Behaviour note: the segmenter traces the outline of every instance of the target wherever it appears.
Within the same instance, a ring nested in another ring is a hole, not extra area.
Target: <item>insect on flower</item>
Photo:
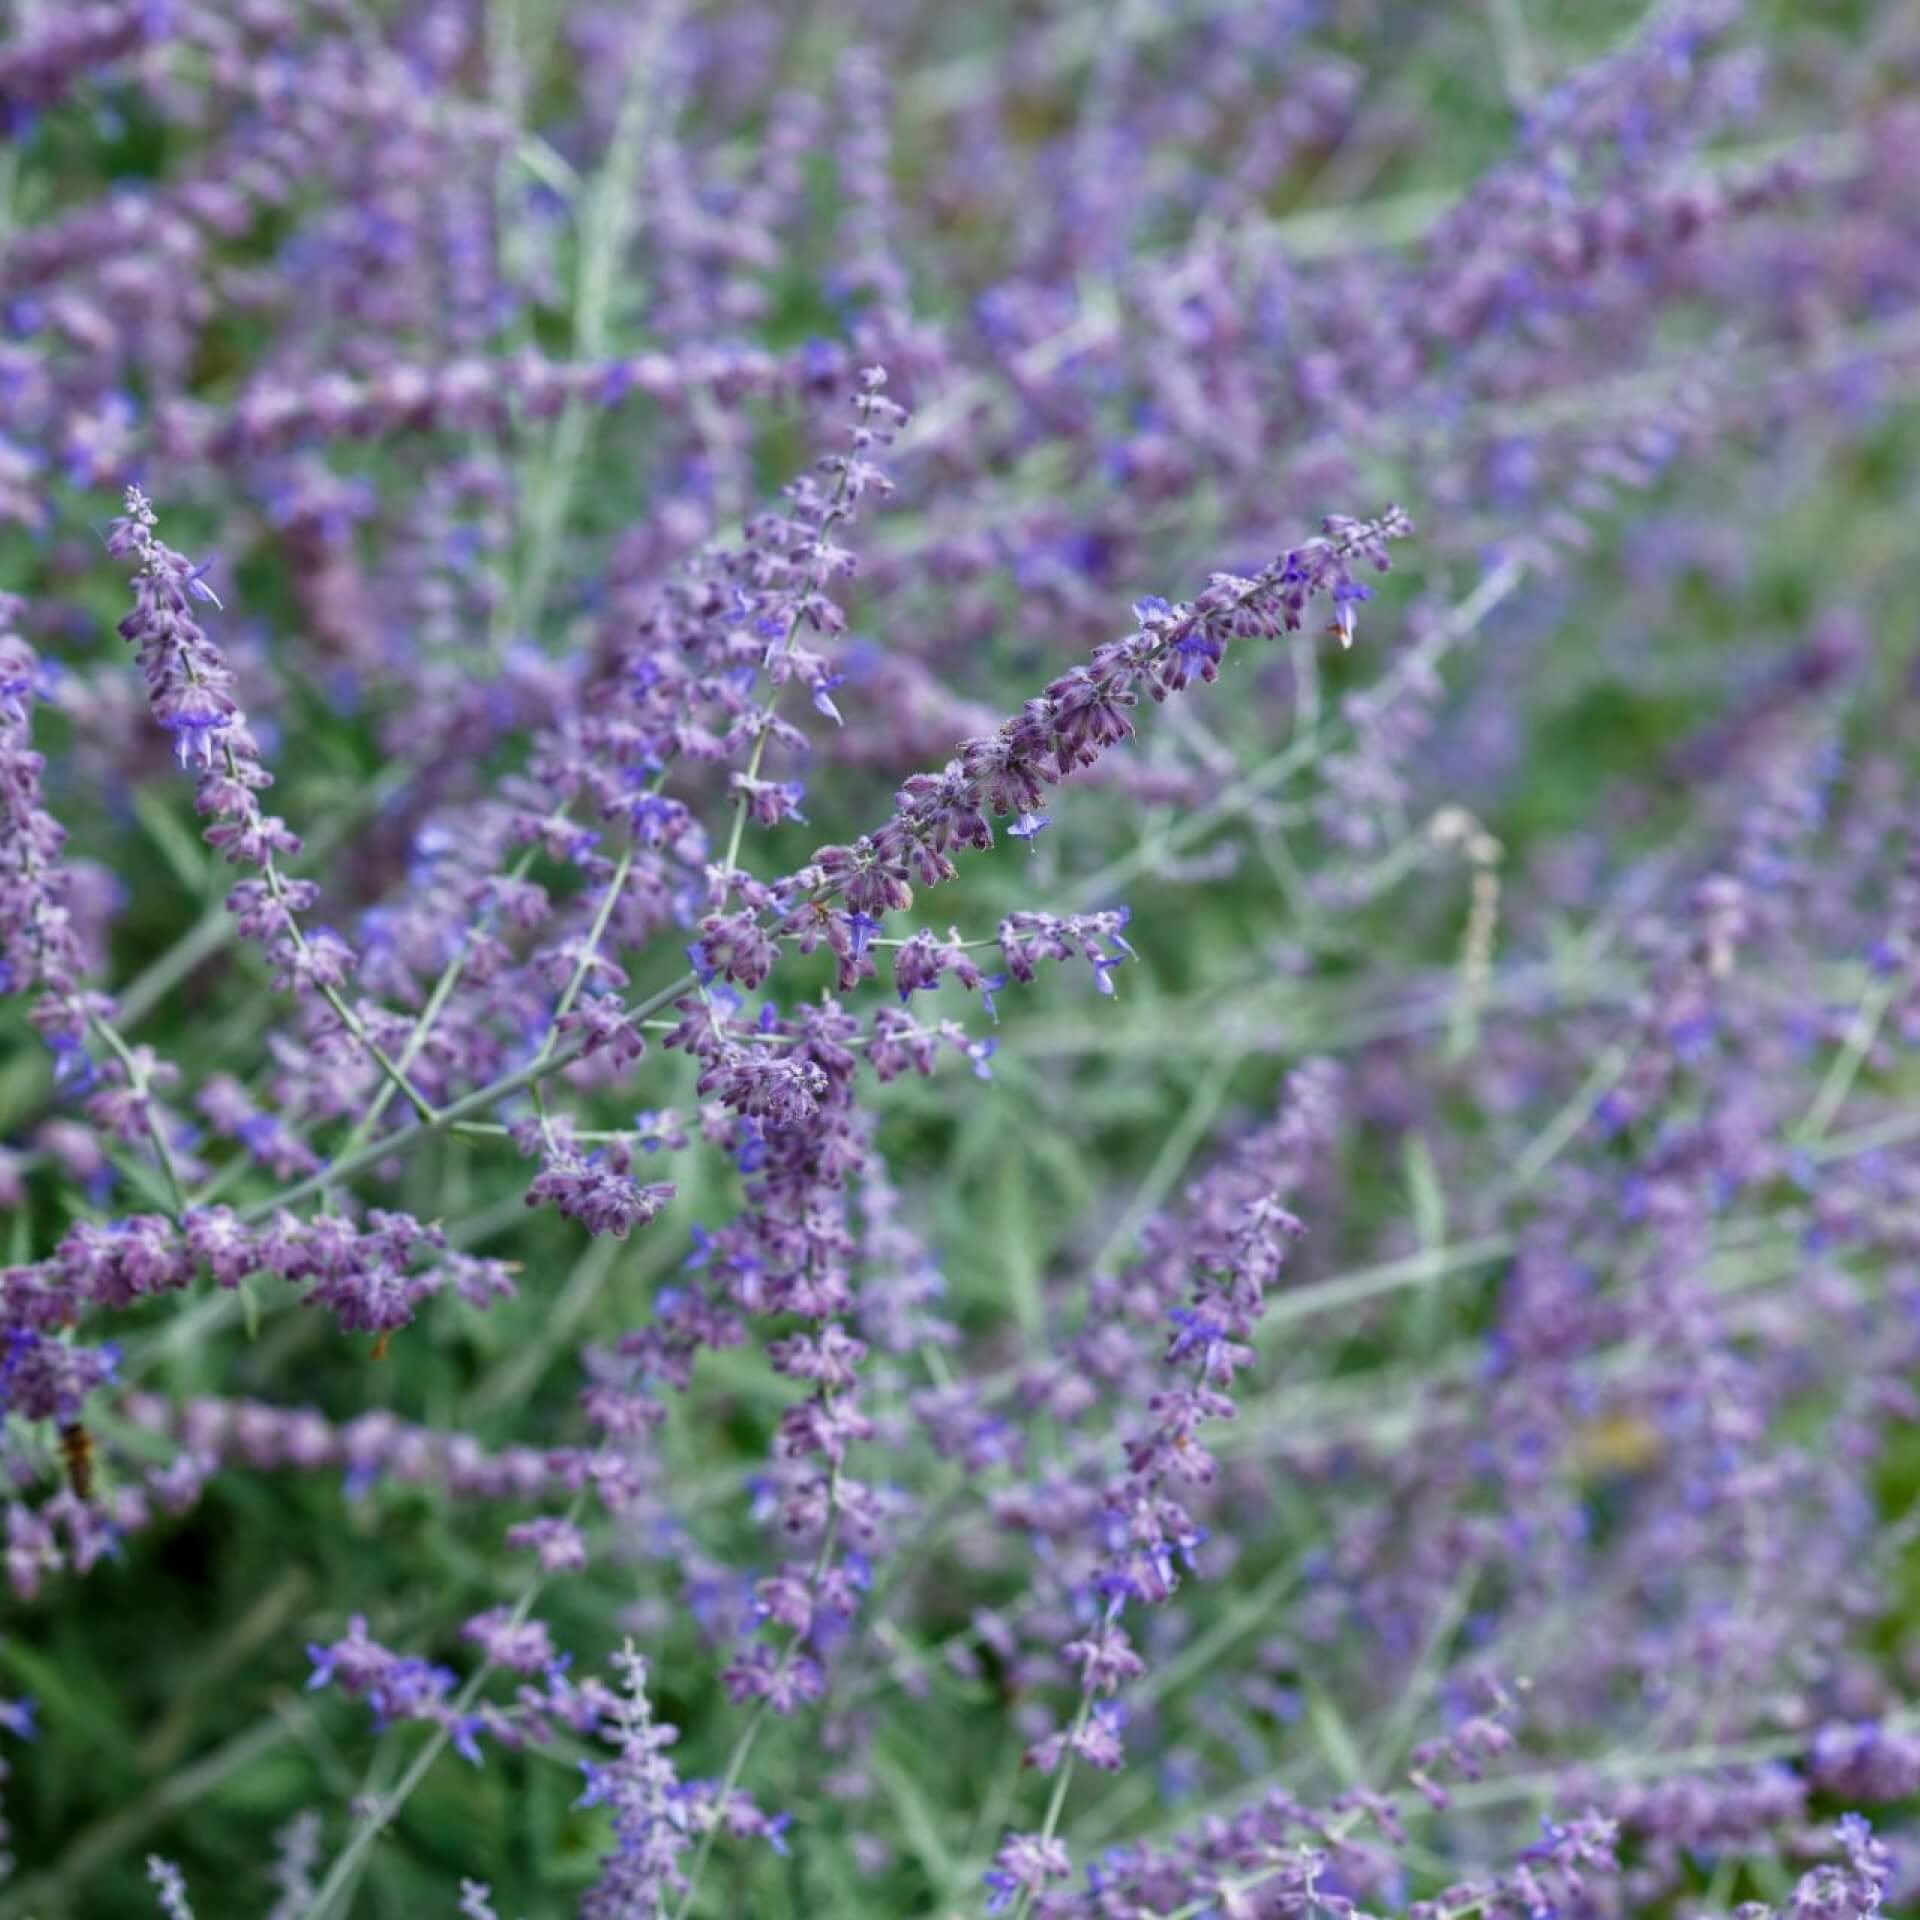
[[[1335,619],[1324,628],[1327,634],[1338,639],[1343,649],[1351,648],[1355,631],[1357,603],[1371,598],[1371,589],[1363,583],[1344,581],[1334,587],[1332,595],[1335,605]]]
[[[88,1503],[93,1499],[95,1483],[94,1468],[95,1462],[93,1438],[88,1428],[78,1420],[61,1425],[59,1432],[59,1451],[68,1486],[77,1499]]]

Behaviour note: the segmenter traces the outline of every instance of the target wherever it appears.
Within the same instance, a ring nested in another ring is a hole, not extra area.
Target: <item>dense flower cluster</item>
[[[0,762],[0,806],[4,806],[4,918],[0,923],[5,945],[0,982],[10,994],[42,985],[61,997],[74,995],[87,968],[68,901],[72,881],[59,862],[66,835],[41,803],[44,758],[32,748],[31,709],[37,696],[41,665],[17,630],[26,608],[12,595],[0,601]]]

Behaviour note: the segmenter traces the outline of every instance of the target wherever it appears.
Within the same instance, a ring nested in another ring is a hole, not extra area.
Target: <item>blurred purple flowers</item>
[[[1727,0],[1675,0],[1622,31],[1520,1],[1423,23],[1288,0],[1111,10],[480,5],[477,0],[93,0],[22,8],[0,34],[0,553],[0,949],[0,1463],[26,1695],[0,1703],[27,1908],[143,1898],[173,1916],[246,1856],[282,1920],[417,1903],[427,1870],[468,1916],[994,1913],[1020,1920],[1580,1920],[1867,1916],[1909,1901],[1920,1738],[1911,1710],[1920,921],[1907,587],[1920,255],[1920,36],[1898,8],[1749,20]],[[394,1727],[406,1757],[341,1813],[352,1743]],[[80,1868],[154,1827],[146,1883],[80,1891]]]

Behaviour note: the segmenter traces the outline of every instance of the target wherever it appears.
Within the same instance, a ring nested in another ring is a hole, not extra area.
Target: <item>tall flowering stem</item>
[[[953,852],[993,845],[990,816],[1018,815],[1014,833],[1031,832],[1047,787],[1091,767],[1135,732],[1132,714],[1143,691],[1157,703],[1199,681],[1212,683],[1234,643],[1300,630],[1311,602],[1326,600],[1331,610],[1330,630],[1348,645],[1355,631],[1355,609],[1372,591],[1353,577],[1352,562],[1363,560],[1382,573],[1390,567],[1389,544],[1412,533],[1410,518],[1394,506],[1374,521],[1330,516],[1320,537],[1282,554],[1251,578],[1219,573],[1193,602],[1175,605],[1156,597],[1135,604],[1136,629],[1097,648],[1089,662],[1062,675],[993,734],[969,739],[941,771],[910,776],[896,797],[896,813],[879,828],[849,846],[823,847],[784,890],[793,907],[779,931],[788,938],[814,938],[818,911],[829,898],[843,899],[846,913],[833,917],[830,937],[836,953],[860,937],[860,921],[911,907],[916,889],[954,878]]]
[[[784,1646],[754,1708],[736,1738],[713,1798],[712,1812],[686,1876],[685,1890],[674,1912],[674,1920],[689,1920],[703,1874],[715,1845],[723,1817],[742,1778],[761,1731],[783,1697],[782,1683],[803,1657],[806,1629],[794,1628]],[[828,1517],[809,1577],[809,1588],[816,1593],[831,1569],[840,1522],[840,1473],[836,1464],[828,1481]]]
[[[737,866],[744,833],[789,666],[802,625],[820,626],[828,617],[824,591],[834,576],[851,570],[851,557],[829,540],[835,525],[853,512],[859,499],[868,492],[890,493],[893,485],[866,457],[871,450],[891,442],[908,416],[884,394],[886,371],[878,366],[865,369],[856,403],[860,417],[849,455],[832,455],[827,462],[835,481],[825,505],[816,507],[804,494],[796,499],[796,516],[804,538],[797,555],[804,578],[776,650],[769,649],[768,666],[772,683],[762,705],[748,762],[740,781],[728,841],[714,889],[717,901],[724,906]],[[834,709],[824,687],[815,696],[830,715]]]
[[[82,1047],[90,1009],[81,987],[90,966],[73,916],[73,879],[60,858],[67,834],[43,803],[44,756],[33,748],[32,716],[41,670],[37,656],[20,632],[27,606],[16,596],[0,593],[0,993],[39,992],[45,1004],[36,1010],[36,1025],[55,1049]]]
[[[665,1750],[677,1739],[677,1730],[654,1719],[648,1692],[648,1667],[629,1640],[613,1660],[624,1682],[612,1721],[621,1745],[617,1758],[606,1764],[583,1763],[588,1783],[582,1805],[605,1804],[612,1812],[617,1851],[603,1863],[601,1878],[582,1901],[582,1920],[655,1920],[665,1912],[669,1894],[686,1886],[677,1862],[689,1839],[688,1801]]]
[[[301,1920],[323,1920],[340,1906],[358,1872],[360,1861],[398,1814],[449,1743],[462,1734],[469,1714],[498,1663],[491,1648],[506,1641],[528,1621],[547,1580],[544,1572],[529,1580],[502,1619],[500,1634],[490,1643],[487,1655],[443,1711],[435,1715],[434,1731],[392,1789],[375,1800],[301,1913]],[[564,1520],[571,1527],[585,1507],[585,1492],[577,1495]]]
[[[262,811],[257,795],[272,783],[234,694],[231,668],[192,615],[193,602],[221,605],[206,579],[211,561],[197,567],[159,540],[154,508],[137,486],[127,488],[124,514],[108,534],[109,551],[135,560],[135,610],[119,625],[122,636],[135,644],[154,718],[173,738],[178,762],[196,775],[196,810],[212,821],[204,837],[232,862],[256,868],[261,879],[241,883],[228,899],[243,931],[259,940],[280,969],[280,984],[317,995],[425,1121],[435,1110],[379,1045],[339,990],[355,963],[347,944],[330,931],[304,932],[297,916],[315,903],[319,889],[311,882],[282,876],[276,856],[296,854],[301,844],[283,820]]]
[[[139,1116],[139,1122],[152,1146],[165,1183],[175,1219],[183,1218],[189,1202],[179,1167],[167,1137],[164,1121],[153,1105],[153,1081],[156,1064],[151,1048],[130,1046],[103,1012],[90,1014],[90,1026],[114,1056],[127,1080],[127,1105]]]
[[[32,748],[31,713],[40,675],[39,661],[19,631],[26,607],[16,596],[0,594],[0,993],[35,992],[31,1018],[54,1053],[57,1079],[84,1084],[93,1077],[84,1047],[90,1033],[108,1050],[123,1082],[94,1103],[111,1130],[123,1138],[144,1137],[152,1147],[176,1218],[186,1206],[185,1188],[161,1112],[154,1104],[154,1079],[175,1075],[147,1049],[131,1046],[115,1023],[115,1002],[84,984],[94,964],[77,925],[74,879],[60,857],[67,835],[43,804],[44,758]]]
[[[1048,786],[1092,765],[1134,731],[1127,714],[1141,682],[1157,700],[1198,680],[1212,681],[1234,640],[1299,629],[1311,601],[1322,596],[1349,610],[1366,591],[1352,580],[1349,562],[1360,557],[1384,571],[1387,543],[1412,531],[1405,513],[1392,508],[1373,522],[1331,518],[1321,538],[1286,552],[1252,579],[1220,574],[1193,603],[1142,602],[1142,625],[1133,637],[1100,649],[1092,665],[1065,675],[996,734],[971,740],[941,774],[915,775],[901,791],[896,813],[880,830],[848,847],[823,847],[809,864],[769,891],[767,934],[796,943],[802,953],[824,938],[841,961],[843,980],[869,970],[873,917],[912,906],[911,876],[928,885],[954,875],[950,850],[992,845],[988,812],[1031,814]],[[543,1080],[587,1051],[590,1037],[576,1032],[540,1056],[423,1116],[414,1125],[337,1155],[329,1167],[246,1209],[250,1219],[296,1203],[391,1156],[405,1154],[450,1126],[487,1116],[502,1099]],[[704,966],[623,1007],[623,1016],[636,1025],[701,987]],[[1088,709],[1105,715],[1096,727]]]
[[[1126,1476],[1103,1490],[1093,1531],[1100,1552],[1080,1598],[1094,1616],[1060,1651],[1082,1682],[1069,1727],[1029,1747],[1024,1764],[1054,1776],[1046,1812],[1038,1833],[1009,1835],[987,1876],[989,1910],[1024,1920],[1052,1881],[1066,1875],[1070,1864],[1057,1836],[1074,1766],[1081,1759],[1110,1772],[1123,1765],[1122,1715],[1109,1700],[1146,1669],[1121,1620],[1127,1605],[1160,1605],[1173,1598],[1205,1535],[1187,1502],[1215,1481],[1219,1465],[1200,1438],[1202,1427],[1236,1415],[1230,1391],[1237,1373],[1255,1363],[1258,1321],[1303,1225],[1284,1202],[1330,1144],[1336,1127],[1338,1070],[1318,1060],[1290,1075],[1282,1115],[1194,1188],[1191,1222],[1184,1234],[1165,1227],[1129,1290],[1125,1283],[1102,1282],[1105,1307],[1184,1283],[1186,1300],[1163,1309],[1171,1326],[1157,1379],[1147,1392],[1144,1421],[1125,1439]],[[1104,1320],[1086,1338],[1085,1361],[1097,1365],[1094,1343],[1113,1339],[1114,1327]]]

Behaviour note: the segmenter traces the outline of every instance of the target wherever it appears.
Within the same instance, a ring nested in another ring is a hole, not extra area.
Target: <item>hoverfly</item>
[[[95,1481],[94,1475],[95,1459],[93,1436],[82,1422],[76,1420],[64,1424],[59,1428],[58,1447],[68,1486],[78,1500],[89,1503],[93,1500]]]

